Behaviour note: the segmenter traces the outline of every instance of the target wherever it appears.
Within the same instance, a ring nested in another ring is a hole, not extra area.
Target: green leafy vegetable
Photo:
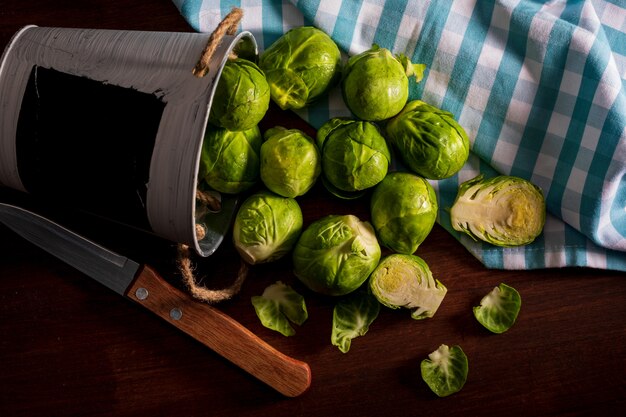
[[[302,233],[293,251],[294,275],[310,289],[319,293],[336,296],[349,293],[357,289],[365,282],[380,260],[381,250],[372,227],[368,222],[362,221],[354,215],[328,215],[310,224]]]
[[[303,224],[303,216],[299,205],[295,199],[279,196],[268,191],[261,191],[250,196],[243,202],[237,213],[233,227],[233,240],[236,248],[244,260],[251,265],[278,260],[292,250],[302,230]]]
[[[370,288],[373,294],[383,305],[394,309],[402,307],[412,309],[411,318],[416,319],[430,318],[436,313],[447,292],[446,287],[432,276],[431,270],[423,259],[415,255],[391,254],[384,258],[372,273],[369,280]]]
[[[251,297],[251,301],[262,324],[267,328],[277,331],[286,336],[291,336],[295,334],[295,329],[290,325],[290,321],[298,325],[302,325],[308,319],[308,314],[304,298],[289,286],[279,281],[266,288],[261,296],[255,296]]]
[[[443,343],[438,349],[429,354],[428,359],[424,359],[421,363],[421,374],[423,379],[434,393],[440,397],[448,396],[461,390],[466,381],[468,372],[468,361],[466,356],[460,346],[456,345],[450,348]]]
[[[199,171],[199,180],[204,181],[213,189],[226,194],[237,194],[249,189],[259,181],[260,173],[260,151],[262,140],[260,129],[256,126],[244,131],[232,131],[222,128],[214,127],[209,125],[206,130],[202,146]]]
[[[438,205],[434,189],[425,179],[413,174],[404,172],[394,172],[387,175],[376,187],[371,197],[370,208],[372,223],[382,244],[387,247],[399,253],[412,255],[426,238],[434,226],[437,216]]]
[[[450,177],[459,171],[468,159],[470,144],[467,134],[460,124],[456,122],[452,114],[419,100],[415,100],[406,104],[402,111],[387,123],[386,128],[387,135],[391,143],[397,148],[402,159],[412,171],[428,179],[441,179]]]
[[[297,129],[288,129],[278,126],[266,131],[264,135],[265,140],[261,146],[260,155],[261,155],[260,172],[261,179],[268,189],[284,197],[292,198],[303,195],[313,187],[321,172],[321,158],[320,153],[312,138]]]
[[[541,189],[525,179],[502,175],[487,179],[482,175],[478,176],[461,184],[455,201],[450,211],[451,224],[455,230],[462,232],[477,240],[481,240],[494,245],[506,247],[524,245],[532,242],[542,233],[546,216],[546,209],[545,200]]]
[[[208,121],[216,126],[233,131],[241,131],[250,129],[255,126],[261,121],[268,109],[270,98],[270,89],[263,73],[256,64],[245,59],[238,58],[227,62],[223,68],[215,92]]]
[[[370,49],[349,58],[344,73],[342,84],[342,91],[345,103],[353,113],[361,120],[374,121],[381,121],[393,117],[401,111],[408,99],[408,87],[409,81],[408,77],[415,76],[417,81],[421,80],[425,66],[421,64],[412,64],[405,55],[394,57],[390,51],[377,45],[373,45]]]
[[[322,155],[322,171],[324,176],[333,187],[348,193],[361,191],[372,187],[380,182],[386,176],[391,159],[391,155],[384,137],[374,123],[343,118],[332,118],[317,131],[317,143]]]
[[[352,339],[366,334],[369,329],[369,327],[379,314],[380,306],[379,302],[367,290],[359,290],[339,300],[333,311],[333,321],[331,339],[332,344],[338,347],[341,352],[346,353],[349,351]]]
[[[473,313],[476,318],[485,328],[494,333],[500,334],[506,331],[515,323],[521,307],[521,298],[517,290],[503,283],[501,283],[481,299],[480,306],[473,307]]]
[[[339,79],[341,66],[341,55],[339,49],[332,39],[321,30],[310,26],[305,26],[291,29],[266,49],[260,57],[259,65],[265,73],[270,89],[272,100],[282,109],[301,109],[325,93]]]

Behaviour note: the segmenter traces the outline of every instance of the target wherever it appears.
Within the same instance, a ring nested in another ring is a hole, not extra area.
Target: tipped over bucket
[[[211,57],[206,77],[195,77],[192,71],[207,44],[210,34],[58,28],[29,26],[16,33],[4,52],[0,64],[0,185],[32,194],[41,200],[82,210],[148,231],[171,241],[190,245],[200,256],[209,256],[217,249],[229,227],[235,208],[235,197],[221,195],[221,209],[217,212],[196,208],[197,179],[201,149],[215,88],[223,67],[232,51],[243,57],[254,58],[258,53],[254,37],[248,32],[224,36]],[[200,238],[196,233],[196,223],[204,224],[206,232]]]

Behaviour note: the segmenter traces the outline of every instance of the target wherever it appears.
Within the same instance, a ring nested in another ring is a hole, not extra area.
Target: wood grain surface
[[[626,412],[626,275],[619,272],[574,268],[526,271],[487,270],[450,235],[437,225],[416,253],[429,263],[434,275],[448,287],[448,293],[434,318],[415,322],[407,311],[384,308],[365,336],[354,340],[349,353],[343,354],[330,343],[333,299],[308,292],[293,276],[289,259],[252,268],[240,294],[216,306],[282,353],[310,364],[313,383],[305,393],[292,399],[282,395],[148,311],[110,291],[1,226],[0,231],[0,416],[465,416],[545,416],[618,416]],[[146,30],[191,31],[171,0],[138,0],[32,1],[2,0],[0,7],[0,48],[8,43],[13,33],[25,25]],[[7,189],[0,189],[0,200],[27,205],[137,261],[150,264],[173,285],[182,287],[175,263],[176,249],[172,243],[106,221],[39,202]],[[305,297],[310,318],[289,338],[262,327],[249,300],[278,279],[290,284]],[[460,393],[438,399],[420,378],[420,362],[441,344],[460,344],[469,359],[468,381]],[[523,306],[515,326],[504,334],[490,334],[475,321],[471,310],[489,290],[503,281],[520,291]],[[299,200],[307,224],[324,214],[353,214],[369,220],[367,201],[336,201],[319,185]],[[240,259],[228,240],[213,257],[194,260],[197,274],[208,288],[227,285],[237,273]],[[272,111],[264,125],[286,124],[307,129],[298,119]]]

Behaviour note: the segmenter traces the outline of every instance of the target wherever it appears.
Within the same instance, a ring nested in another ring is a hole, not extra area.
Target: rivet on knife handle
[[[311,372],[307,363],[299,361],[281,353],[229,316],[209,305],[196,300],[189,295],[170,285],[151,268],[145,265],[139,272],[135,281],[128,289],[127,296],[166,320],[244,370],[288,397],[295,397],[307,390],[311,382]]]

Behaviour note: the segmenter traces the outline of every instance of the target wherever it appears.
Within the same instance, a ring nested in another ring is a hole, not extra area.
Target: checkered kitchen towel
[[[413,58],[413,62],[426,64],[427,68],[423,81],[411,86],[411,99],[419,98],[453,113],[470,136],[472,153],[465,168],[454,177],[433,183],[438,192],[440,210],[438,221],[489,268],[518,269],[570,266],[585,266],[626,271],[626,5],[624,0],[551,1],[507,0],[220,0],[173,0],[193,29],[210,33],[234,5],[245,10],[240,29],[252,31],[262,50],[293,26],[314,25],[328,33],[346,54],[352,55],[367,49],[374,43]],[[446,210],[454,201],[459,183],[474,177],[478,172],[510,174],[528,179],[545,190],[549,214],[543,234],[535,243],[519,248],[501,248],[477,242],[452,230]],[[317,128],[330,117],[350,115],[337,88],[329,97],[299,114]]]

